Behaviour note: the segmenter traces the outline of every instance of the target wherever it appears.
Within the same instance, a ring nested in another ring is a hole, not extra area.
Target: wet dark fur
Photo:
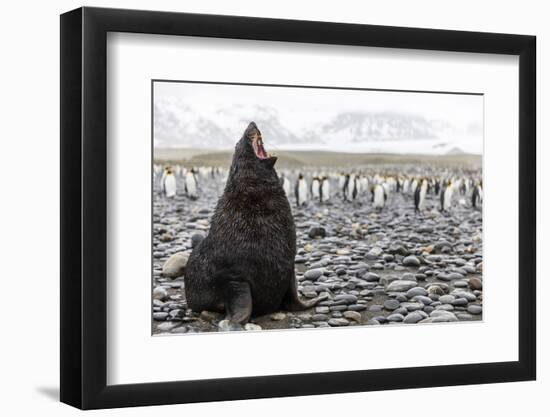
[[[194,249],[189,259],[184,276],[187,305],[194,311],[210,310],[225,311],[229,319],[242,323],[248,321],[250,315],[261,315],[276,311],[284,306],[290,309],[309,308],[314,302],[302,303],[298,300],[294,268],[294,260],[296,253],[296,233],[290,205],[274,168],[276,157],[263,160],[257,158],[251,143],[247,136],[257,126],[252,122],[236,146],[230,171],[224,192],[217,204],[208,236]]]

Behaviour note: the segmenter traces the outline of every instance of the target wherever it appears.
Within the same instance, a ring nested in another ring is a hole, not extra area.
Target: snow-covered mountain
[[[264,106],[254,106],[254,108],[246,108],[240,106],[218,109],[212,112],[210,117],[206,117],[193,111],[190,106],[175,106],[169,103],[155,103],[154,114],[154,128],[155,146],[162,147],[173,147],[223,149],[233,148],[235,144],[250,121],[255,121],[261,129],[262,133],[275,146],[300,143],[305,140],[282,124],[275,110]],[[242,115],[252,115],[246,118]]]
[[[313,120],[310,116],[307,122],[300,123],[300,115],[296,115],[292,121],[282,121],[276,109],[263,105],[236,105],[232,107],[213,108],[212,111],[197,113],[189,106],[176,105],[168,102],[155,102],[154,113],[154,130],[155,146],[161,148],[179,147],[186,148],[217,149],[232,149],[248,123],[253,120],[257,123],[264,137],[268,150],[275,151],[279,149],[310,149],[367,152],[372,152],[444,154],[450,151],[457,152],[471,152],[471,150],[457,148],[457,141],[462,135],[460,130],[446,122],[438,120],[430,120],[418,115],[393,112],[371,112],[367,111],[341,112],[325,120]]]

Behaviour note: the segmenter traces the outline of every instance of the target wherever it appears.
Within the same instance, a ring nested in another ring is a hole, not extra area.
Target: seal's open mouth
[[[263,145],[262,137],[260,132],[257,128],[254,131],[250,133],[248,137],[251,141],[256,157],[260,159],[267,159],[271,157],[271,155],[267,154]]]

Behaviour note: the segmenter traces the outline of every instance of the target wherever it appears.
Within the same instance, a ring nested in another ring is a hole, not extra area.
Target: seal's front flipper
[[[226,319],[233,323],[245,324],[249,321],[252,311],[253,304],[252,301],[252,297],[249,283],[241,281],[230,281],[225,284],[224,299],[226,315]]]
[[[321,301],[329,298],[327,293],[321,295],[317,297],[306,301],[299,298],[297,291],[295,275],[293,272],[289,287],[283,301],[283,308],[289,311],[300,311],[308,309],[313,307]]]

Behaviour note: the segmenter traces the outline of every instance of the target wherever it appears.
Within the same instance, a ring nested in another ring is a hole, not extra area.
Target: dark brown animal
[[[294,263],[296,252],[296,235],[294,222],[288,200],[274,168],[277,158],[266,154],[261,134],[255,123],[251,122],[236,146],[225,190],[218,202],[212,219],[209,233],[191,253],[184,276],[186,297],[189,308],[198,312],[204,310],[225,311],[227,319],[234,323],[245,324],[252,315],[263,315],[284,308],[290,310],[300,310],[309,308],[325,297],[319,297],[305,302],[300,300],[297,293]]]

